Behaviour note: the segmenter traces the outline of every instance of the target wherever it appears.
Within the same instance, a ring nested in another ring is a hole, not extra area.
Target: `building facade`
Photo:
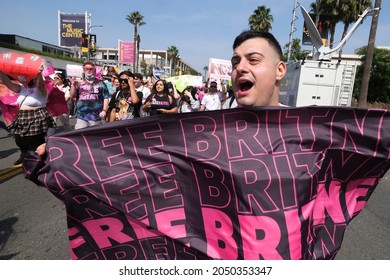
[[[155,50],[139,49],[139,62],[138,69],[135,71],[141,73],[146,72],[150,72],[153,66],[155,66],[162,70],[164,70],[168,76],[175,76],[180,74],[189,73],[196,75],[197,74],[201,75],[187,63],[181,59],[177,61],[175,66],[172,65],[167,51],[165,50]],[[118,65],[120,69],[125,68],[133,67],[133,64],[121,64],[118,60],[118,48],[98,48],[94,56],[94,60],[104,65]]]
[[[188,73],[195,75],[201,75],[187,63],[184,60],[180,59],[176,62],[176,65],[172,65],[166,50],[149,50],[139,49],[139,63],[137,71],[146,75],[151,74],[153,67],[157,67],[161,70],[164,70],[168,76],[173,76]],[[81,47],[66,48],[13,34],[0,34],[0,42],[10,45],[15,45],[20,47],[68,57],[83,59],[87,59],[82,56],[82,52]],[[133,64],[121,64],[118,59],[118,48],[99,48],[98,46],[96,52],[89,58],[99,65],[111,65],[116,66],[120,69],[133,69]]]

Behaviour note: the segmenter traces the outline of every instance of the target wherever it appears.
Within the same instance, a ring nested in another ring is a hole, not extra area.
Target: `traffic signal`
[[[82,36],[81,41],[82,53],[88,53],[88,34],[83,33]]]

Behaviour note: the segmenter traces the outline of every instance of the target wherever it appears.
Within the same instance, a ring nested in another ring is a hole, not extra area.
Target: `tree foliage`
[[[342,22],[344,25],[343,34],[342,32],[341,41],[347,33],[350,24],[356,22],[359,17],[365,9],[372,6],[372,0],[320,0],[315,2],[311,3],[311,12],[316,14],[318,11],[318,14],[327,16],[329,20],[328,24],[330,36],[329,41],[329,45],[331,49],[334,43],[335,37],[335,32],[337,23]]]
[[[264,31],[269,32],[272,28],[273,16],[270,14],[271,10],[265,6],[264,5],[262,6],[258,6],[251,16],[249,18],[249,26],[251,30]]]
[[[178,48],[174,45],[173,45],[169,47],[168,46],[167,51],[168,57],[170,61],[170,72],[172,76],[173,72],[177,72],[175,71],[171,71],[176,69],[176,64],[180,58],[179,52]]]
[[[295,38],[296,39],[293,39],[291,47],[291,58],[297,61],[301,60],[305,58],[305,54],[301,47],[301,44],[299,39]],[[284,47],[283,50],[283,60],[287,62],[289,44],[288,42]]]
[[[140,39],[139,34],[138,28],[143,25],[146,24],[143,20],[144,17],[141,15],[139,11],[133,11],[133,12],[126,16],[126,20],[130,23],[134,25],[134,45],[135,43],[134,51],[133,56],[134,54],[134,60],[133,69],[134,73],[136,71],[136,67],[138,63],[138,52]]]
[[[390,50],[379,48],[375,48],[373,58],[371,73],[369,81],[367,100],[368,103],[390,103]],[[364,65],[365,57],[362,58],[363,64],[358,67],[354,87],[354,96],[357,100],[359,97],[362,80],[362,74]],[[358,52],[358,54],[365,56],[368,47],[362,47]]]

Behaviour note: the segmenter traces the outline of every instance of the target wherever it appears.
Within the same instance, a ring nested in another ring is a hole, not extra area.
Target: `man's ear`
[[[277,64],[276,73],[276,77],[277,81],[279,81],[283,78],[286,73],[287,69],[286,64],[285,62],[280,60]]]

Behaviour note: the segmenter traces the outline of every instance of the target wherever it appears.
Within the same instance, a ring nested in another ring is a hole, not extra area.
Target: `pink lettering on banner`
[[[331,138],[330,127],[322,126],[320,127],[321,131],[316,131],[319,123],[327,123],[331,121],[331,116],[328,111],[322,111],[312,112],[309,114],[305,114],[305,109],[303,109],[302,112],[289,111],[286,115],[281,117],[280,123],[288,122],[292,122],[294,124],[289,125],[289,129],[295,130],[293,132],[297,137],[299,145],[301,151],[308,152],[318,152],[318,146],[314,144],[318,143],[318,134],[327,139]],[[283,133],[287,133],[284,129],[282,133],[282,138],[284,139]]]
[[[237,246],[237,242],[234,240],[233,235],[234,231],[232,222],[228,215],[221,211],[214,209],[206,208],[202,208],[202,214],[204,222],[204,226],[207,244],[207,255],[213,258],[220,259],[237,259],[238,255]]]
[[[77,259],[80,257],[75,253],[75,249],[76,250],[86,244],[87,244],[87,241],[82,237],[84,236],[77,236],[81,233],[80,232],[77,228],[73,227],[68,229],[69,240],[70,250],[71,259]]]
[[[140,257],[140,255],[139,248],[132,245],[127,244],[123,245],[112,246],[108,248],[105,248],[101,250],[102,254],[104,257],[104,259],[126,260],[130,260],[143,259],[143,256]]]
[[[139,240],[157,237],[162,236],[161,233],[156,230],[155,230],[150,227],[150,223],[148,219],[138,220],[137,220],[132,217],[128,215],[126,215],[128,222],[132,227],[136,235]]]
[[[377,182],[377,178],[365,178],[361,179],[352,181],[347,184],[345,200],[347,206],[348,212],[350,217],[353,217],[363,209],[367,202],[364,198],[367,197],[367,194],[372,186],[374,186]]]
[[[231,161],[230,170],[236,174],[233,184],[233,187],[237,196],[237,209],[238,213],[244,213],[248,214],[274,212],[280,209],[280,208],[274,200],[270,193],[273,184],[280,184],[277,180],[274,183],[271,178],[269,167],[264,161],[254,159],[248,159],[244,160]],[[278,195],[278,201],[280,198]]]
[[[322,184],[318,184],[318,192],[313,210],[312,215],[314,226],[324,224],[325,222],[325,218],[327,217],[326,212],[334,222],[337,223],[345,223],[346,221],[341,206],[339,196],[340,191],[341,187],[339,182],[333,181],[328,185]]]
[[[73,210],[77,213],[77,216],[72,216],[72,218],[79,223],[90,220],[95,218],[108,217],[116,214],[118,211],[111,207],[105,204],[101,203],[96,203],[96,201],[100,201],[97,196],[90,193],[81,188],[75,188],[73,189],[68,189],[61,194],[63,195],[71,197],[69,202],[72,206]]]
[[[61,166],[63,161],[66,154],[66,162],[67,168],[71,173],[63,172],[63,169],[59,168],[53,174],[56,179],[52,184],[45,184],[46,187],[54,192],[62,192],[66,189],[65,185],[82,186],[89,185],[94,183],[90,176],[88,175],[88,171],[85,172],[79,164],[81,159],[81,153],[77,143],[69,139],[64,138],[60,138],[58,142],[66,143],[66,147],[65,149],[60,145],[56,146],[52,146],[48,148],[49,161],[51,164]]]
[[[224,114],[224,123],[228,123],[230,125],[224,127],[227,151],[229,159],[241,158],[249,152],[250,156],[259,156],[268,154],[272,145],[270,142],[268,129],[266,125],[266,121],[261,122],[255,113],[249,112],[245,114],[240,114],[234,113]],[[250,123],[258,123],[258,127],[249,126]],[[265,135],[268,137],[260,137]]]
[[[181,128],[182,128],[184,143],[184,153],[186,157],[192,154],[196,154],[198,160],[211,160],[216,158],[220,154],[221,150],[221,142],[216,133],[216,125],[215,121],[211,118],[207,117],[196,117],[194,118],[186,118],[180,121]],[[209,137],[205,137],[206,134]]]
[[[241,231],[241,235],[243,244],[243,259],[267,259],[278,260],[283,258],[278,251],[277,248],[281,240],[281,233],[279,225],[277,221],[269,217],[263,216],[247,216],[239,215],[238,217]]]
[[[153,207],[153,211],[157,212],[175,207],[182,207],[184,204],[182,195],[179,191],[179,186],[174,177],[176,173],[173,164],[168,164],[152,168],[145,171],[145,175],[151,198],[150,202]]]
[[[228,206],[231,201],[231,194],[228,188],[224,182],[225,178],[223,173],[221,169],[217,166],[213,164],[201,162],[193,162],[192,165],[193,171],[195,175],[195,179],[199,193],[200,197],[200,202],[202,206],[211,206],[217,208],[224,208]]]
[[[156,218],[157,230],[164,232],[168,236],[174,239],[178,239],[187,237],[186,226],[185,228],[186,218],[183,207],[177,209],[167,210],[156,214],[155,217]]]
[[[150,123],[150,124],[137,127],[136,131],[138,133],[132,133],[132,130],[128,130],[131,137],[129,145],[130,144],[134,145],[136,155],[139,161],[141,168],[146,168],[163,163],[172,162],[170,155],[166,150],[168,143],[163,143],[163,137],[164,133],[160,125],[156,123]]]
[[[346,110],[346,111],[338,109],[334,111],[332,122],[332,131],[338,129],[344,132],[344,137],[339,140],[343,141],[343,149],[370,156],[376,156],[380,147],[380,141],[383,127],[387,127],[383,125],[385,113],[388,113],[384,110],[380,111],[372,109],[365,111]],[[368,147],[365,141],[370,134],[376,139],[372,142],[373,146]],[[331,147],[341,144],[338,142],[333,140]],[[370,118],[370,122],[366,121]]]
[[[303,258],[302,257],[302,246],[301,242],[302,234],[301,234],[303,222],[301,222],[298,210],[294,208],[294,210],[285,211],[284,216],[285,214],[285,220],[288,234],[288,238],[289,250],[290,254],[289,259],[295,260]]]
[[[134,149],[132,145],[129,145],[130,139],[129,134],[123,134],[117,130],[107,130],[105,136],[98,142],[89,139],[96,139],[96,134],[94,133],[83,134],[83,137],[93,163],[92,167],[95,169],[100,180],[107,180],[130,172],[134,172],[134,165],[133,161],[137,160],[133,158],[129,158],[128,153],[134,153]],[[107,178],[108,173],[105,170],[106,165],[107,166],[115,167]]]
[[[307,196],[309,200],[310,199],[316,196],[316,189],[317,187],[316,182],[318,174],[321,169],[323,161],[325,157],[322,153],[318,152],[306,152],[304,153],[294,153],[293,156],[294,166],[294,174],[299,174],[299,179],[298,177],[295,183],[298,185],[302,182],[307,181],[306,187],[305,191],[303,195]]]
[[[125,213],[132,215],[138,219],[142,219],[148,216],[146,201],[142,199],[145,192],[141,186],[139,179],[135,173],[131,173],[115,179],[102,183],[102,191],[104,196],[105,197],[101,199],[106,202],[112,207],[118,200],[121,201],[121,206]]]
[[[291,209],[295,209],[298,205],[297,192],[298,194],[297,187],[297,181],[294,177],[293,167],[291,164],[287,155],[281,155],[273,157],[273,163],[275,167],[275,172],[277,180],[277,184],[280,190],[281,197],[281,208],[286,210]]]
[[[113,242],[124,243],[134,240],[132,238],[123,232],[124,227],[123,223],[119,220],[114,218],[102,218],[100,219],[96,219],[83,222],[82,224],[91,235],[99,248],[104,248],[112,246]]]

